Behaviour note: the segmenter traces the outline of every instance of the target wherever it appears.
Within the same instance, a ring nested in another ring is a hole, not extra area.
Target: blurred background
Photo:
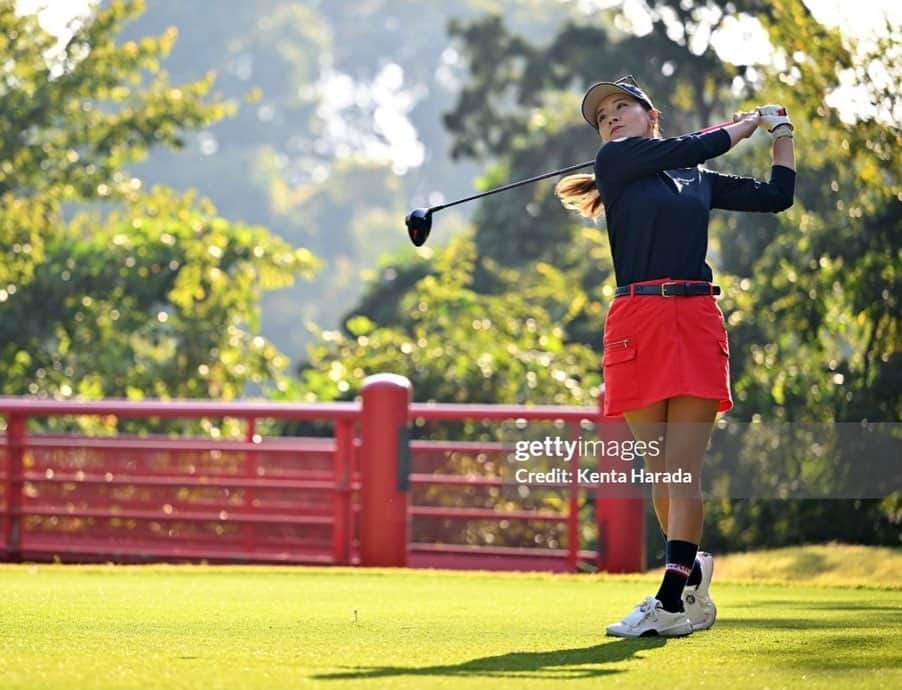
[[[354,399],[366,375],[388,370],[411,378],[415,400],[595,405],[600,385],[599,358],[603,321],[615,287],[605,230],[565,212],[552,193],[553,179],[441,213],[427,247],[410,247],[403,224],[404,213],[592,158],[600,142],[579,116],[578,104],[588,84],[632,73],[661,109],[665,137],[697,129],[759,104],[784,103],[795,122],[799,173],[795,205],[780,215],[714,213],[710,255],[730,333],[735,421],[896,422],[901,417],[900,276],[902,9],[891,0],[732,0],[558,0],[128,1],[0,0],[0,245],[0,394],[65,398],[148,397],[330,401]],[[898,544],[902,501],[896,496],[880,501],[741,502],[712,508],[708,533],[734,546],[826,539]],[[728,173],[769,176],[768,138],[758,135],[709,165]]]

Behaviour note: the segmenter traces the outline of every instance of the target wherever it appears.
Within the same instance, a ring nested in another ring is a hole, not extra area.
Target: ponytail
[[[560,180],[555,187],[555,193],[561,201],[565,208],[577,211],[583,216],[595,220],[604,210],[603,202],[596,186],[594,174],[573,174]]]

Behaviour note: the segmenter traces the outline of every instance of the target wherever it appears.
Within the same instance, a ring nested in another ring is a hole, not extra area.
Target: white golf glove
[[[759,128],[763,129],[770,135],[772,142],[780,138],[792,138],[794,128],[788,116],[788,111],[784,106],[778,105],[767,105],[757,107],[756,110],[760,115],[759,124]]]

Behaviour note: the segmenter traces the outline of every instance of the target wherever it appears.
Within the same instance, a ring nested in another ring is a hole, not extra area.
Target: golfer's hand
[[[770,136],[772,141],[784,137],[792,138],[794,128],[789,118],[787,109],[783,106],[779,105],[764,105],[755,109],[760,114],[759,127],[765,130]]]
[[[759,125],[760,117],[759,113],[757,111],[745,112],[738,112],[734,114],[732,122],[742,124],[743,126],[740,130],[742,138],[748,138],[754,133]]]

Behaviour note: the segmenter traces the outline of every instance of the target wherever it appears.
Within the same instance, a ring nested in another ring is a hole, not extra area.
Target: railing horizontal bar
[[[207,480],[212,483],[220,481],[227,482],[246,479],[235,473],[224,474],[200,473],[175,473],[169,472],[151,473],[145,472],[139,475],[132,475],[127,472],[117,468],[111,473],[114,477],[141,476],[156,479],[172,480],[190,479],[194,478]],[[273,481],[334,481],[334,473],[329,470],[317,470],[275,475],[271,473],[267,476],[250,477],[246,480],[254,480],[265,479]],[[76,481],[80,478],[91,474],[98,476],[104,476],[109,473],[105,470],[102,475],[97,472],[86,472],[82,470],[69,471],[57,470],[51,467],[30,470],[28,474],[46,476],[46,471],[50,469],[55,475],[61,473],[66,474]],[[359,476],[355,474],[354,480],[359,480]],[[16,479],[21,481],[21,475]]]
[[[137,401],[121,399],[108,399],[100,401],[65,401],[28,398],[0,397],[0,414],[13,414],[37,417],[46,416],[98,416],[174,418],[223,417],[238,418],[299,419],[328,421],[343,419],[357,419],[361,413],[361,404],[352,402],[308,403],[283,403],[239,401],[229,402],[186,400],[153,400]]]
[[[481,520],[515,520],[519,521],[530,520],[554,522],[565,522],[568,518],[566,514],[532,511],[498,511],[491,509],[441,507],[435,506],[411,506],[409,510],[410,515],[417,517]]]
[[[540,406],[526,407],[513,405],[412,403],[410,407],[409,419],[438,420],[458,421],[463,420],[513,420],[582,421],[597,422],[601,420],[599,408],[555,406]]]
[[[414,473],[409,476],[410,483],[414,485],[420,485],[471,486],[491,488],[493,487],[500,488],[507,486],[514,486],[510,482],[500,478],[490,478],[478,476],[469,476],[449,475],[427,474]]]
[[[49,477],[42,473],[29,472],[24,475],[23,480],[38,484],[52,484],[67,483],[118,486],[150,486],[204,488],[288,489],[302,489],[328,491],[337,491],[342,490],[334,480],[260,479],[236,477],[224,477],[212,479],[208,476],[178,476],[124,475],[108,477],[96,474],[85,474],[81,475],[56,473]]]
[[[70,510],[65,506],[29,506],[21,511],[21,517],[40,516],[63,518],[81,518],[135,520],[235,523],[266,524],[331,525],[334,519],[331,513],[320,516],[275,515],[254,513],[250,514],[226,511],[212,512],[176,512],[168,513],[157,511],[125,510],[114,512],[108,510],[75,509]]]
[[[445,554],[450,553],[464,555],[509,556],[528,558],[542,557],[557,558],[565,559],[568,554],[568,549],[525,547],[510,547],[425,543],[410,543],[409,551],[419,553],[432,553]],[[579,558],[585,560],[593,560],[598,558],[598,554],[594,551],[580,550]]]
[[[303,437],[281,440],[264,439],[258,443],[237,440],[229,441],[206,439],[173,439],[165,437],[150,437],[144,438],[113,436],[103,437],[74,435],[66,436],[56,436],[29,434],[25,442],[25,448],[81,450],[88,449],[112,450],[169,451],[216,451],[272,453],[295,453],[307,451],[322,453],[334,452],[335,448],[334,438]]]
[[[411,451],[424,453],[431,452],[441,453],[442,452],[501,452],[514,450],[512,444],[500,442],[486,441],[466,441],[444,440],[439,441],[419,440],[413,440],[410,444]]]
[[[81,513],[94,511],[101,512],[105,515],[114,515],[116,510],[154,514],[161,513],[168,516],[180,516],[192,513],[206,513],[218,515],[222,511],[221,504],[205,500],[173,500],[164,504],[159,500],[121,501],[114,499],[99,500],[93,497],[88,499],[68,499],[64,505],[58,496],[50,500],[31,499],[26,501],[20,514],[26,517],[36,514],[42,514],[53,511],[53,517],[64,518]],[[300,508],[296,502],[268,503],[263,507],[254,507],[234,505],[227,511],[230,518],[234,515],[255,515],[258,510],[271,517],[282,516],[291,519],[308,516],[316,518],[325,517],[332,502],[324,501],[320,504],[304,504]],[[207,525],[210,521],[185,520]],[[92,530],[82,531],[82,536],[88,536]],[[217,518],[216,523],[222,522]]]
[[[520,486],[525,486],[534,490],[548,489],[546,490],[570,489],[576,486],[585,489],[597,489],[599,485],[586,483],[578,484],[566,482],[528,483],[494,477],[490,478],[469,476],[443,475],[428,473],[410,474],[410,484],[419,485],[473,486],[491,488],[508,488],[513,489]]]
[[[281,403],[240,401],[230,402],[187,400],[152,400],[136,401],[120,399],[109,399],[98,401],[64,401],[0,396],[0,415],[49,416],[96,416],[176,418],[220,417],[323,420],[358,419],[362,410],[358,402],[305,403]],[[533,406],[439,403],[411,403],[409,417],[413,419],[480,420],[523,420],[599,421],[601,417],[598,407]]]
[[[268,551],[260,548],[253,552],[237,551],[205,546],[192,547],[163,547],[155,545],[137,546],[113,544],[100,540],[88,542],[80,541],[57,541],[31,539],[21,552],[26,559],[42,554],[50,555],[63,554],[88,557],[116,556],[129,556],[140,558],[166,557],[199,560],[247,561],[252,562],[281,562],[303,564],[322,564],[331,565],[333,561],[332,554],[311,552],[288,551],[284,549]]]

